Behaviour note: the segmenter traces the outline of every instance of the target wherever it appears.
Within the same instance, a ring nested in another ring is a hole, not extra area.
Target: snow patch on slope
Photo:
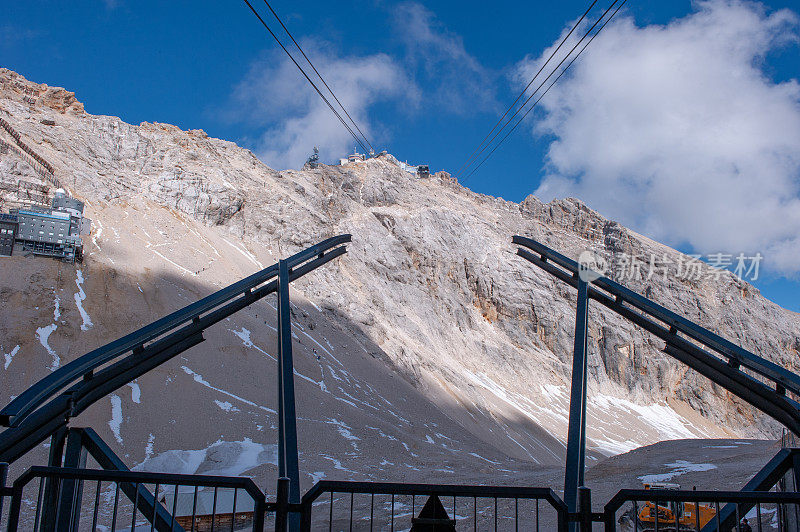
[[[131,399],[134,403],[141,404],[141,391],[139,385],[135,381],[127,384],[131,389]]]
[[[219,440],[204,449],[194,450],[169,450],[147,458],[132,469],[136,471],[153,471],[180,474],[197,474],[231,476],[238,476],[260,465],[269,464],[277,465],[277,444],[261,445],[246,438],[241,441],[227,442]]]
[[[677,460],[676,462],[664,464],[673,470],[665,473],[643,475],[638,477],[643,483],[666,482],[678,476],[691,472],[703,472],[718,468],[715,464],[705,463],[697,464],[683,460]]]
[[[12,361],[14,357],[18,352],[21,346],[17,345],[8,353],[3,353],[4,359],[4,370],[7,370]]]
[[[60,366],[60,358],[53,348],[48,343],[49,336],[57,329],[57,325],[54,323],[44,327],[37,328],[36,333],[38,339],[40,343],[54,359],[49,368],[52,372]]]
[[[221,393],[248,405],[261,409],[274,414],[278,413],[274,410],[269,408],[255,403],[222,389],[213,386],[207,381],[202,378],[204,377],[185,366],[181,366],[181,369],[187,374],[193,377],[193,380],[198,383],[211,389]]]
[[[82,287],[84,280],[82,270],[76,270],[76,284],[79,290],[74,295],[74,299],[79,312],[82,318],[83,322],[80,327],[82,331],[86,331],[93,326],[93,324],[89,315],[83,307],[83,302],[87,297]]]
[[[115,394],[111,394],[110,399],[112,408],[111,413],[112,416],[108,423],[111,430],[116,440],[119,444],[123,444],[123,440],[120,433],[120,428],[123,421],[121,398]]]

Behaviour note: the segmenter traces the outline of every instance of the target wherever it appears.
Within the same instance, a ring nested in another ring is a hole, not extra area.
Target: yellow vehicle
[[[658,501],[658,507],[653,501],[647,501],[641,508],[636,518],[639,532],[647,532],[656,530],[656,515],[658,520],[658,532],[672,532],[695,531],[702,528],[715,517],[716,513],[712,506],[697,503],[669,502]],[[645,489],[656,489],[679,490],[681,485],[670,483],[653,482],[644,484]]]

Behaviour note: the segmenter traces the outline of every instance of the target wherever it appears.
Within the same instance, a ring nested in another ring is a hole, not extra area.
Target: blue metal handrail
[[[800,397],[800,376],[791,372],[772,362],[756,355],[699,325],[607,278],[602,276],[592,281],[592,285],[600,288],[615,297],[647,315],[654,317],[678,331],[721,354],[733,362],[743,365],[760,375],[778,383]],[[544,259],[560,266],[576,279],[580,268],[577,262],[534,240],[520,236],[514,236],[512,240],[514,244],[520,245],[537,253]],[[594,298],[591,292],[588,297]]]

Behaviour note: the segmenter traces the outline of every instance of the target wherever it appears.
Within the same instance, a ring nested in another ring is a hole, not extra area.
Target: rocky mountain
[[[699,280],[676,275],[686,256],[602,217],[575,198],[543,203],[532,195],[520,204],[474,193],[443,172],[422,179],[403,170],[389,154],[348,165],[276,171],[233,143],[161,123],[126,124],[117,117],[89,115],[71,92],[31,82],[11,71],[0,68],[0,115],[52,166],[59,181],[84,202],[93,226],[82,264],[66,264],[40,258],[18,257],[0,259],[0,294],[2,298],[0,400],[4,403],[50,371],[90,350],[324,238],[345,232],[354,236],[345,256],[292,284],[301,461],[305,484],[326,477],[400,479],[435,477],[449,482],[485,473],[523,479],[538,467],[563,464],[576,292],[516,256],[511,235],[528,235],[575,259],[583,250],[659,258],[668,266],[665,274],[620,279],[626,286],[788,368],[800,372],[800,316],[772,304],[747,282],[705,266]],[[209,330],[206,341],[92,407],[78,422],[94,426],[132,467],[274,476],[276,431],[275,302],[268,298]],[[588,436],[593,460],[666,439],[775,437],[779,426],[661,352],[662,342],[596,306],[590,310]],[[0,180],[40,180],[30,160],[13,150],[0,154]],[[15,198],[0,190],[9,206]]]

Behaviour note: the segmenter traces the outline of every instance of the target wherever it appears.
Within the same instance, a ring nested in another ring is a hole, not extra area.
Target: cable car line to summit
[[[374,152],[374,148],[366,136],[356,122],[349,113],[342,103],[306,54],[300,45],[295,39],[271,5],[267,0],[263,0],[265,4],[284,30],[294,44],[336,101],[352,124],[356,129],[369,146]]]
[[[249,0],[243,0],[273,38],[292,61],[326,104],[365,152],[369,151],[365,144],[361,141],[351,128],[333,106],[328,99],[320,90],[318,87],[283,44],[252,5]]]
[[[464,184],[501,145],[519,124],[541,100],[544,95],[549,91],[586,48],[628,0],[623,0],[612,14],[600,27],[555,79],[523,115],[506,134],[483,159],[463,180]],[[528,103],[561,66],[565,62],[606,16],[617,3],[620,0],[614,0],[596,22],[592,25],[575,45],[570,50],[553,69],[547,77],[525,101],[522,105],[505,123],[495,134],[486,146],[478,152],[479,157],[499,135],[527,105]]]
[[[601,16],[584,34],[580,39],[561,60],[525,101],[492,137],[488,143],[478,153],[478,157],[480,156],[525,107],[528,103],[545,84],[586,38],[606,15],[614,6],[618,0],[613,0],[612,4],[605,10]],[[473,169],[467,177],[471,176],[475,172]],[[496,151],[497,146],[492,150]],[[473,162],[477,161],[477,157]]]
[[[479,150],[483,151],[483,145],[489,137],[508,114],[516,105],[520,99],[524,96],[528,89],[551,60],[598,1],[593,0],[591,4],[562,40],[554,51],[550,55],[531,80],[525,87],[496,123],[482,140],[462,166],[458,170],[455,174],[457,176],[467,167],[476,156],[479,156]]]
[[[464,178],[464,182],[472,176],[483,164],[500,146],[506,139],[517,127],[557,82],[594,39],[600,33],[607,23],[611,21],[616,14],[628,0],[623,0],[612,14],[566,66],[556,78],[526,112],[520,118],[508,132],[472,172]]]

